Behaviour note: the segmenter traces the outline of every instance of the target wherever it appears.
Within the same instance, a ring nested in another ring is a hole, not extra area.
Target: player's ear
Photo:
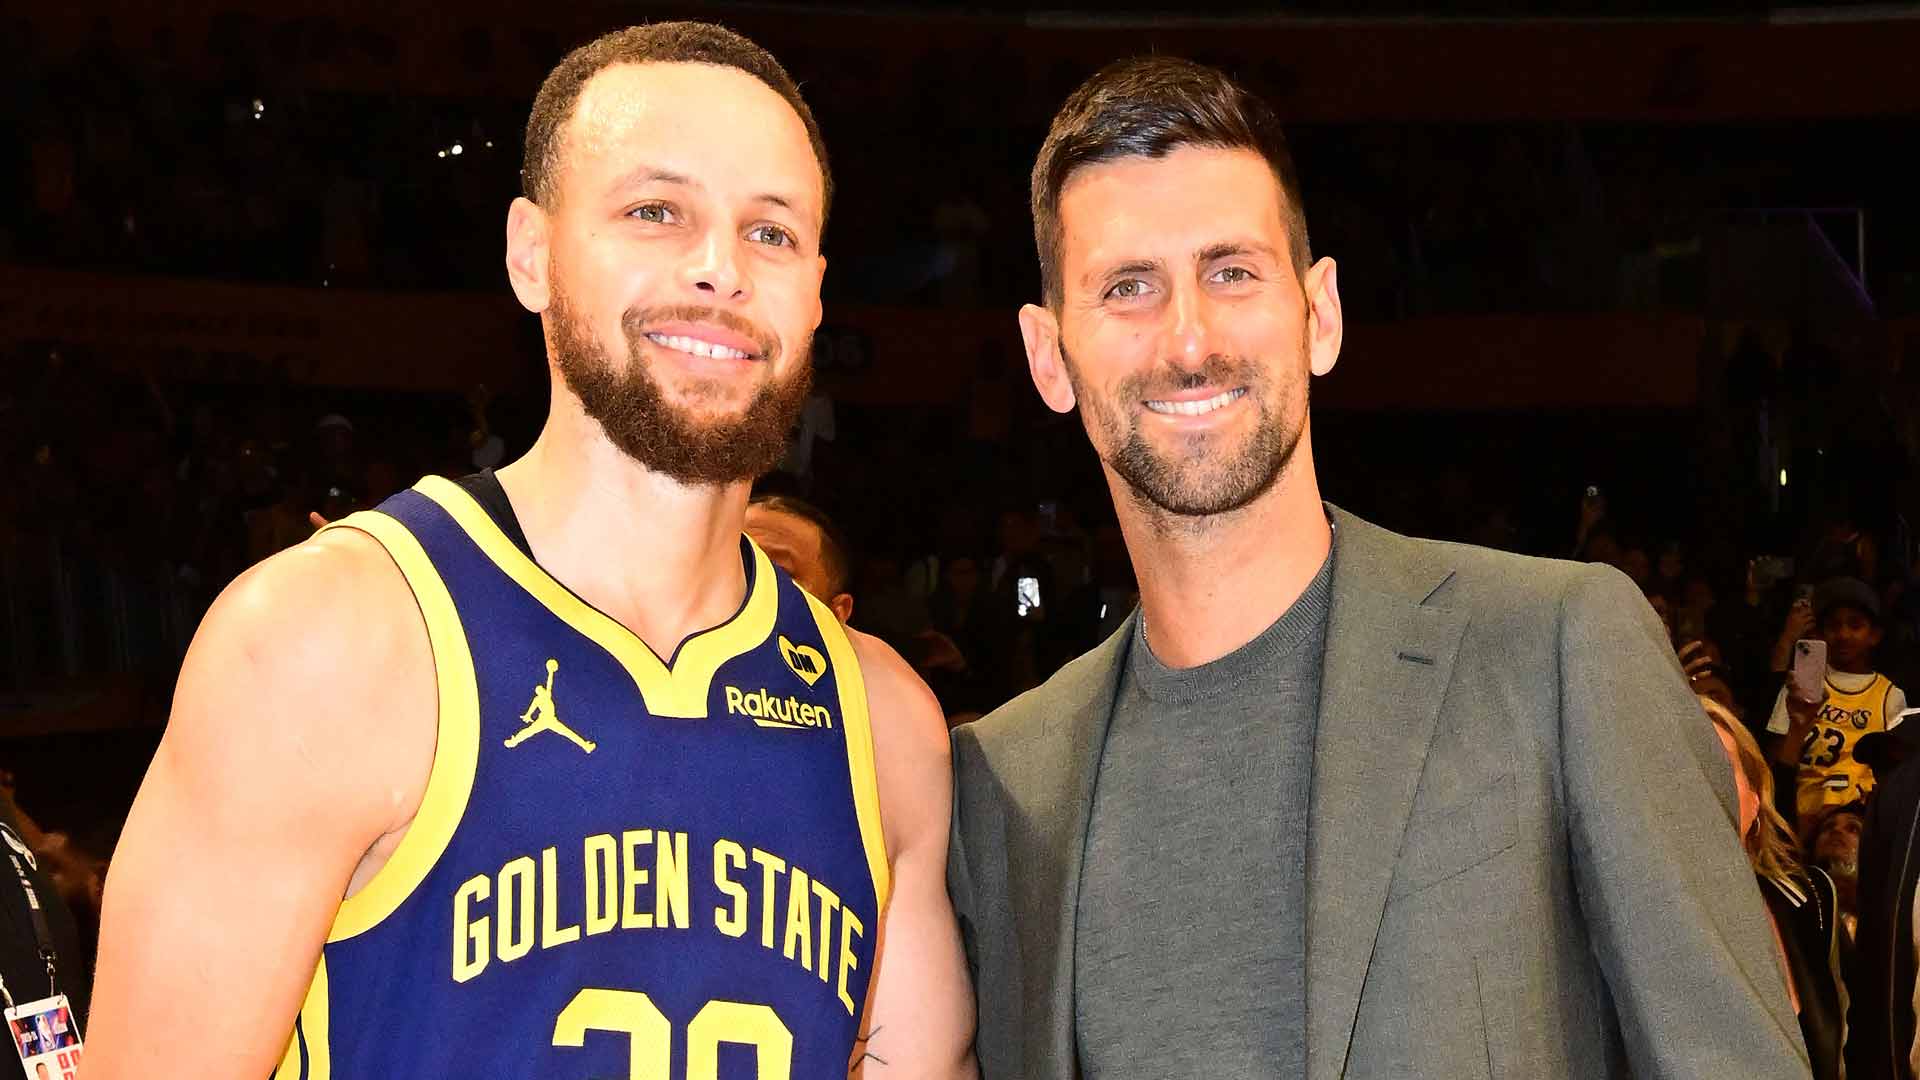
[[[535,314],[543,312],[551,304],[550,263],[551,222],[545,210],[524,196],[515,198],[510,206],[506,230],[506,265],[511,287],[524,307]]]
[[[810,324],[812,330],[817,331],[824,316],[824,307],[821,293],[827,266],[827,257],[822,254],[817,256],[815,265],[816,283],[812,291],[814,298]]]
[[[854,609],[854,596],[849,593],[840,593],[831,600],[829,605],[841,623],[845,625],[849,623]]]

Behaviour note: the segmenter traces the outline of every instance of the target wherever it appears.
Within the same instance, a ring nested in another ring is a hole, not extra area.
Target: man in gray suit
[[[1334,263],[1310,258],[1297,181],[1275,114],[1216,70],[1170,58],[1117,63],[1078,89],[1056,118],[1033,171],[1033,208],[1046,302],[1019,313],[1034,382],[1055,411],[1078,408],[1108,479],[1141,588],[1141,609],[1116,635],[1042,686],[955,735],[956,807],[948,875],[977,981],[979,1060],[986,1077],[1606,1077],[1805,1077],[1809,1070],[1753,876],[1735,838],[1730,770],[1646,603],[1617,571],[1399,537],[1321,502],[1315,477],[1307,383],[1334,368],[1343,334]]]

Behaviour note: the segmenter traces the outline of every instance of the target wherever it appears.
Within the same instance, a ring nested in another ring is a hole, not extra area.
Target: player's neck
[[[670,656],[685,637],[726,621],[739,609],[747,585],[739,545],[749,484],[744,482],[724,488],[689,487],[646,469],[611,445],[591,419],[557,412],[527,455],[497,471],[537,561],[564,585],[629,628],[661,656]]]
[[[1330,548],[1331,532],[1318,491],[1309,438],[1304,432],[1287,471],[1266,494],[1240,510],[1199,522],[1167,520],[1162,513],[1142,510],[1120,480],[1110,476],[1121,525],[1138,578],[1149,645],[1160,662],[1176,668],[1197,666],[1225,656],[1259,635],[1290,608],[1321,569]]]

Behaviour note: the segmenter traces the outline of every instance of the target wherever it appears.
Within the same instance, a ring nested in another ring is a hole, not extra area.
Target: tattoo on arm
[[[867,1050],[863,1050],[856,1062],[857,1065],[862,1065],[869,1060],[884,1066],[888,1064],[886,1060]],[[879,1034],[882,1029],[881,1027],[874,1027],[864,1036],[856,1037],[856,1047],[861,1047],[869,1044],[873,1037]]]

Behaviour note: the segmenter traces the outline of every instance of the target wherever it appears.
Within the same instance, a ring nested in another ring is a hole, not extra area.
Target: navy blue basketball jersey
[[[687,639],[665,663],[632,633],[549,577],[465,488],[432,476],[380,505],[328,527],[359,529],[382,544],[404,574],[426,619],[439,688],[438,742],[421,809],[385,867],[341,905],[275,1080],[393,1077],[637,1078],[683,1080],[843,1076],[858,1030],[889,885],[863,681],[849,641],[834,616],[742,537],[749,586],[742,608],[725,624]]]

